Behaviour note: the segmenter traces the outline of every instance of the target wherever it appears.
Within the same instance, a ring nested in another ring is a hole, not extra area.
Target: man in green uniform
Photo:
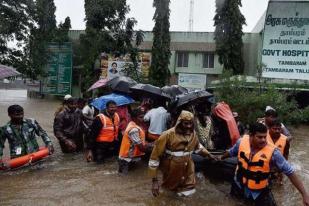
[[[12,105],[8,107],[8,113],[10,120],[6,125],[1,128],[2,132],[0,134],[0,159],[2,158],[5,141],[8,140],[9,145],[10,149],[10,155],[11,159],[15,158],[31,153],[35,152],[39,150],[39,146],[36,139],[36,136],[40,136],[49,150],[50,154],[53,153],[54,149],[52,143],[45,130],[43,130],[36,120],[32,119],[28,119],[24,118],[24,109],[19,105]]]

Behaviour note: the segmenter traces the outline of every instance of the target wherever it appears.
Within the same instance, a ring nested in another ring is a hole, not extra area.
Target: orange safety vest
[[[130,140],[129,135],[129,131],[134,128],[137,128],[139,131],[139,136],[141,139],[143,144],[145,144],[145,133],[141,127],[137,126],[135,122],[131,121],[128,125],[125,131],[122,141],[119,154],[120,157],[126,158],[130,157],[130,158],[144,155],[144,152],[140,151],[140,150],[137,145],[135,145],[133,150],[132,154],[129,154],[130,149],[132,145],[132,143]]]
[[[114,115],[114,124],[111,119],[103,114],[100,114],[98,115],[100,119],[103,126],[97,138],[96,137],[96,142],[113,142],[118,136],[118,130],[120,119],[118,114],[116,112]]]
[[[252,157],[251,157],[251,149],[250,144],[249,135],[245,135],[241,140],[239,147],[238,158],[238,166],[236,172],[236,176],[239,182],[247,187],[252,190],[258,190],[266,188],[268,185],[268,180],[270,173],[270,164],[271,158],[275,148],[275,146],[269,143]]]
[[[267,142],[276,146],[280,151],[282,155],[284,154],[284,150],[287,142],[287,137],[284,135],[282,133],[278,140],[274,143],[270,135],[269,136],[269,132],[268,131],[267,138]]]

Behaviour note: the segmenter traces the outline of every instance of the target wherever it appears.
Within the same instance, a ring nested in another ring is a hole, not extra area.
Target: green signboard
[[[62,95],[71,94],[72,72],[72,43],[64,43],[60,44],[56,43],[50,43],[48,46],[48,52],[49,56],[48,61],[46,68],[47,76],[43,81],[42,92],[48,94],[58,95]]]

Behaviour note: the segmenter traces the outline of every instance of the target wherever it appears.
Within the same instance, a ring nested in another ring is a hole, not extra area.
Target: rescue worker
[[[119,115],[116,113],[117,109],[117,103],[111,100],[106,103],[106,108],[103,112],[96,116],[91,126],[89,134],[85,140],[86,144],[86,153],[85,153],[87,161],[95,161],[98,163],[103,163],[105,158],[108,156],[112,156],[114,153],[116,142],[118,139],[119,124],[120,120]],[[117,154],[119,153],[117,150]]]
[[[231,195],[239,198],[243,198],[257,206],[275,206],[276,203],[269,187],[270,172],[273,167],[277,167],[277,169],[287,175],[294,186],[298,189],[302,196],[304,205],[309,206],[309,196],[299,178],[296,174],[295,170],[285,159],[277,148],[273,145],[267,142],[266,138],[267,136],[267,127],[261,123],[254,123],[249,130],[249,135],[244,135],[243,138],[239,139],[236,144],[221,157],[222,160],[228,157],[238,156],[238,165],[232,185],[231,190]]]
[[[214,158],[199,142],[196,134],[194,130],[194,115],[190,112],[186,111],[182,111],[174,127],[162,133],[162,134],[156,141],[149,162],[149,171],[152,178],[152,192],[154,196],[159,196],[159,185],[157,175],[157,171],[160,165],[163,175],[163,181],[162,186],[167,189],[176,192],[180,196],[187,196],[192,195],[195,191],[195,170],[191,155],[193,152],[205,156],[212,158]]]
[[[59,140],[59,142],[61,149],[63,153],[68,153],[79,152],[83,150],[83,135],[84,131],[83,120],[82,112],[78,109],[77,108],[77,100],[73,98],[69,98],[67,101],[67,105],[64,109],[64,110],[57,114],[54,120],[53,128],[55,137]]]
[[[286,160],[288,160],[289,153],[290,143],[287,137],[281,133],[281,121],[278,119],[273,119],[269,124],[269,126],[267,136],[267,142],[276,146],[284,157],[285,157]],[[278,183],[282,185],[283,183],[283,175],[275,169],[274,169],[271,174],[272,175],[272,179],[276,180],[277,178]]]
[[[273,120],[278,118],[278,114],[276,110],[270,106],[267,106],[265,110],[265,116],[262,118],[258,118],[257,122],[259,122],[265,124],[269,129],[269,125]],[[292,138],[292,137],[288,129],[287,129],[283,123],[281,123],[281,133],[288,137],[289,140],[293,139]]]
[[[284,157],[285,157],[286,160],[288,160],[289,153],[290,143],[289,139],[284,135],[281,132],[281,121],[278,119],[273,119],[269,124],[267,139],[268,143],[270,143],[276,146]]]
[[[141,126],[143,122],[144,114],[144,112],[140,109],[136,109],[132,111],[131,115],[132,121],[130,121],[124,132],[124,133],[121,144],[119,155],[119,173],[127,174],[130,166],[135,163],[141,160],[141,157],[145,155],[145,152],[147,148],[147,145],[145,141],[145,132],[142,128]]]
[[[8,116],[10,117],[10,121],[6,125],[2,127],[2,133],[0,136],[0,159],[2,158],[5,141],[8,140],[10,151],[10,155],[11,159],[26,155],[32,153],[39,151],[39,145],[36,139],[36,136],[40,136],[45,144],[45,146],[49,148],[49,152],[51,155],[54,151],[53,145],[45,130],[44,131],[38,122],[34,119],[28,118],[24,118],[24,109],[19,105],[12,105],[8,107]]]

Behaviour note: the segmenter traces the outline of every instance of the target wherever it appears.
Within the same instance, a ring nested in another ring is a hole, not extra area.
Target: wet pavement
[[[233,199],[229,196],[229,191],[230,187],[228,182],[216,180],[198,175],[197,182],[197,193],[189,198],[178,198],[174,194],[167,192],[162,192],[158,198],[153,198],[150,190],[151,186],[151,181],[147,176],[147,163],[141,163],[125,177],[118,175],[116,159],[111,159],[101,166],[94,163],[88,163],[84,161],[83,154],[69,155],[65,155],[61,153],[59,146],[52,133],[52,128],[54,113],[61,102],[55,100],[27,99],[25,90],[0,90],[0,125],[4,125],[8,120],[7,111],[7,107],[12,104],[19,104],[24,107],[26,117],[34,117],[48,133],[52,139],[55,146],[55,154],[42,162],[33,166],[14,171],[0,173],[0,205],[76,205],[80,206],[89,205],[135,205],[139,206],[146,205],[152,206],[163,205],[176,206],[195,205],[212,206],[219,205],[232,206],[245,205]],[[290,160],[297,170],[307,190],[309,190],[309,156],[307,153],[309,145],[309,137],[308,139],[309,126],[304,126],[291,130],[294,137],[291,147],[290,154]],[[287,206],[297,206],[302,205],[302,199],[298,192],[285,177],[285,184],[282,186],[275,186],[273,192],[278,205]],[[8,155],[7,143],[6,145],[5,154]]]

